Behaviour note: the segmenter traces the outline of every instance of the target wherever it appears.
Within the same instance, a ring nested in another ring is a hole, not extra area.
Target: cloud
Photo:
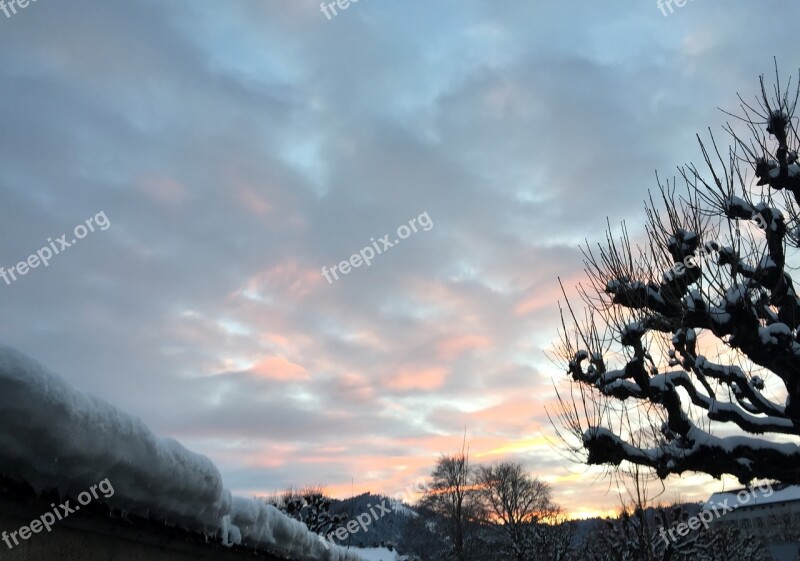
[[[256,375],[274,380],[285,381],[291,381],[309,379],[309,374],[306,369],[301,366],[291,362],[282,357],[268,357],[258,362],[250,371]]]
[[[388,387],[395,390],[408,391],[412,390],[423,391],[427,390],[438,389],[442,387],[447,375],[447,371],[442,368],[429,368],[425,369],[407,368],[392,375],[387,384]]]
[[[312,0],[214,3],[207,0],[76,0],[68,5],[40,3],[1,23],[0,48],[9,55],[0,72],[4,103],[0,105],[0,219],[7,235],[0,239],[0,265],[9,266],[102,209],[113,223],[108,231],[87,238],[51,266],[0,290],[4,316],[0,337],[64,373],[71,383],[104,397],[214,459],[237,489],[258,492],[317,482],[344,496],[352,489],[397,492],[430,470],[440,453],[459,449],[465,430],[475,459],[515,458],[554,482],[556,498],[571,510],[598,510],[617,503],[540,440],[558,373],[542,352],[556,336],[560,276],[568,290],[583,276],[579,243],[601,239],[605,223],[626,220],[634,236],[642,231],[641,203],[657,169],[669,176],[676,165],[698,158],[693,134],[726,120],[716,107],[736,107],[736,91],[755,92],[757,74],[771,71],[773,55],[793,51],[796,41],[792,26],[752,26],[765,13],[780,13],[789,22],[800,8],[771,0],[756,6],[695,2],[665,19],[654,5],[499,3],[465,0],[456,7],[416,1],[356,4],[329,22]],[[426,211],[435,223],[330,286],[320,272]]]

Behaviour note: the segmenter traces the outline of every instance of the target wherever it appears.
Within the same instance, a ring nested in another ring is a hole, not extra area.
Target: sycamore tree
[[[559,390],[560,408],[552,420],[562,439],[588,464],[616,467],[626,462],[650,468],[660,477],[691,471],[719,477],[727,473],[745,482],[758,478],[800,483],[800,340],[800,304],[792,276],[798,264],[800,191],[796,108],[799,91],[797,85],[781,84],[777,71],[774,85],[766,86],[762,75],[755,101],[740,96],[741,103],[724,128],[727,142],[718,142],[713,134],[704,142],[698,135],[703,164],[679,167],[676,181],[657,180],[658,190],[645,202],[645,233],[640,241],[630,236],[624,223],[618,235],[609,228],[604,242],[583,248],[587,282],[576,288],[582,303],[566,295],[557,353],[568,374],[568,390]]]

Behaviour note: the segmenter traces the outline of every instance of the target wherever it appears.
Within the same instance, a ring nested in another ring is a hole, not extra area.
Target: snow
[[[358,548],[349,550],[356,553],[361,559],[367,561],[397,561],[399,556],[396,550],[391,552],[386,548]]]
[[[742,495],[742,506],[756,506],[782,502],[800,501],[800,485],[788,486],[778,489],[776,489],[767,484],[755,485],[747,489],[740,489],[728,492],[720,492],[712,494],[705,504],[703,508],[706,509],[727,499],[730,505],[734,505],[738,503],[737,496],[738,493],[744,491]],[[744,500],[746,493],[750,496],[747,500]]]
[[[736,215],[736,216],[745,214],[746,213],[752,213],[754,209],[753,206],[743,199],[737,196],[733,196],[728,199],[726,207],[726,211],[730,214]]]
[[[793,163],[788,166],[788,173],[789,177],[795,177],[800,175],[800,167],[797,163]],[[770,177],[774,179],[780,177],[780,168],[775,161],[775,167],[770,169]]]
[[[233,496],[224,486],[220,472],[210,459],[187,449],[175,440],[157,436],[137,417],[127,414],[107,402],[74,389],[61,378],[12,348],[0,345],[0,473],[14,479],[27,482],[38,492],[55,488],[64,496],[74,496],[107,478],[115,491],[112,497],[99,499],[112,508],[220,538],[224,544],[242,544],[312,561],[357,561],[358,557],[337,546],[326,544],[299,522],[288,517],[273,507],[252,499]]]
[[[781,339],[789,338],[792,334],[790,329],[785,323],[776,323],[765,327],[759,327],[758,329],[760,340],[764,345],[774,344],[775,345],[779,344]]]
[[[622,337],[641,337],[644,333],[645,330],[641,322],[631,322],[625,325],[621,331]]]
[[[720,437],[713,436],[695,427],[689,432],[689,437],[695,441],[695,449],[701,446],[714,447],[718,447],[728,454],[734,454],[738,448],[750,449],[754,451],[759,450],[768,450],[771,452],[791,456],[798,453],[798,445],[793,443],[771,442],[755,438],[742,436]]]
[[[737,283],[729,287],[726,292],[725,299],[726,303],[732,305],[736,305],[747,298],[747,286],[741,283]]]
[[[687,294],[684,300],[686,306],[689,311],[693,311],[699,308],[702,304],[703,300],[702,296],[698,290],[693,287]]]
[[[418,513],[409,508],[399,501],[395,500],[396,501],[392,501],[391,509],[396,513],[402,514],[406,516],[415,518],[419,516]]]

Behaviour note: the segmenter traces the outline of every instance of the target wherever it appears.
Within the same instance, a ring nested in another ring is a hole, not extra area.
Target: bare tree
[[[568,520],[565,514],[562,512],[553,517],[549,524],[540,525],[536,543],[537,552],[530,559],[530,561],[562,561],[569,558],[574,549],[573,544],[573,540],[577,530],[577,522]]]
[[[728,524],[716,524],[708,529],[701,528],[673,541],[664,531],[689,519],[689,514],[682,505],[652,507],[646,510],[625,509],[618,518],[604,521],[603,525],[591,534],[577,550],[575,558],[584,561],[715,561],[721,559],[735,559],[739,561],[765,561],[769,557],[763,542],[758,536]]]
[[[705,173],[692,164],[678,168],[682,186],[658,180],[658,192],[645,205],[647,241],[633,243],[624,224],[619,238],[609,229],[604,243],[583,248],[589,283],[577,287],[586,312],[580,316],[566,295],[558,354],[570,376],[569,390],[560,390],[560,409],[552,420],[564,442],[588,464],[616,466],[626,461],[653,469],[660,478],[693,470],[715,476],[730,474],[745,482],[758,478],[800,483],[800,339],[800,304],[791,274],[797,263],[800,169],[795,112],[800,89],[781,86],[776,68],[776,83],[770,94],[761,76],[761,91],[754,104],[741,99],[740,111],[724,129],[731,139],[729,149],[721,151],[714,137],[701,144]]]
[[[542,521],[554,521],[559,512],[558,507],[552,502],[550,486],[530,476],[521,464],[510,462],[505,462],[495,465],[478,467],[477,474],[478,495],[484,507],[489,522],[503,538],[510,557],[519,561],[527,561],[539,548],[544,532],[539,526]]]
[[[469,561],[476,540],[475,527],[480,518],[480,505],[477,498],[473,475],[469,461],[468,451],[463,446],[461,452],[451,456],[442,455],[431,475],[431,482],[421,500],[421,505],[438,515],[445,525],[445,532],[452,546],[452,557],[457,561]]]
[[[632,551],[636,552],[641,558],[670,559],[669,555],[662,557],[655,557],[651,555],[653,536],[655,534],[658,515],[654,518],[650,514],[654,512],[661,515],[665,520],[664,513],[671,512],[664,508],[652,509],[654,498],[664,492],[663,482],[655,476],[649,468],[636,464],[627,464],[616,472],[617,477],[625,492],[628,501],[620,492],[620,500],[622,504],[622,515],[615,529],[617,536],[624,535],[629,539]],[[633,431],[630,438],[632,442],[637,442],[646,437],[646,433]],[[657,493],[651,490],[653,484],[658,487]]]

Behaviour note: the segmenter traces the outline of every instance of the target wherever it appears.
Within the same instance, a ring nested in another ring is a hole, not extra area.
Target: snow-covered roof
[[[293,559],[312,561],[360,561],[359,557],[340,547],[324,543],[303,524],[287,516],[274,507],[253,499],[233,496],[224,486],[220,472],[209,458],[189,450],[175,440],[157,436],[137,417],[127,414],[107,402],[77,390],[60,377],[16,350],[0,344],[0,474],[29,484],[38,492],[53,489],[65,496],[73,497],[107,478],[115,491],[111,497],[100,499],[110,507],[218,538],[225,544],[243,544],[272,551]]]
[[[763,484],[761,485],[756,485],[751,488],[744,488],[723,492],[719,492],[712,494],[704,505],[702,509],[709,509],[715,505],[727,501],[728,505],[743,508],[758,506],[783,502],[800,501],[800,485],[796,485],[784,486]]]

